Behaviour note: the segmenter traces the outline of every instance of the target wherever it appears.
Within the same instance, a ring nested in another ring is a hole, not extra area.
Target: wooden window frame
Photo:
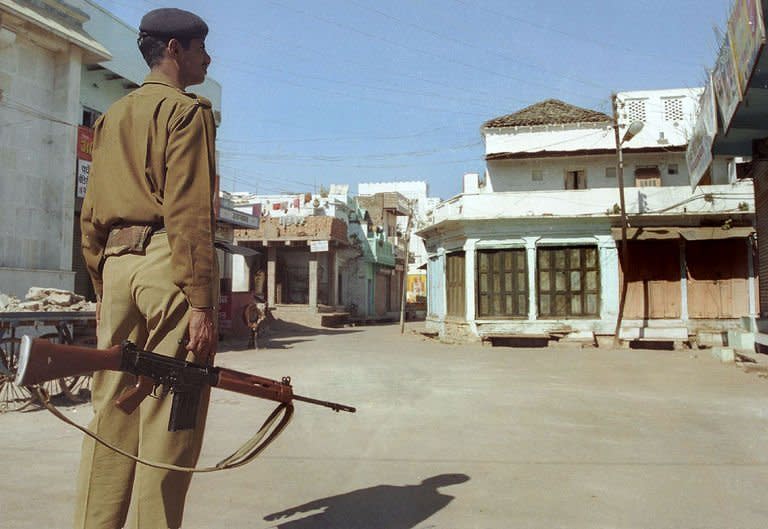
[[[536,280],[538,311],[539,317],[547,319],[557,318],[574,319],[594,319],[600,317],[601,294],[601,277],[599,251],[596,245],[576,245],[572,246],[544,246],[537,249],[537,272]],[[565,313],[557,313],[557,300],[559,296],[564,296]],[[558,268],[556,254],[560,251],[564,252],[564,266]],[[588,296],[595,296],[595,307],[593,312],[588,312]],[[588,277],[590,273],[595,274],[594,279],[595,289],[587,289]],[[587,251],[594,251],[594,267],[587,264]],[[551,288],[546,290],[542,289],[544,273],[548,275],[546,284]],[[576,263],[573,254],[574,250],[579,252],[579,257]],[[544,310],[545,300],[546,295],[549,305],[549,310]],[[572,285],[577,282],[580,286],[579,290],[574,290]],[[574,303],[578,303],[580,307],[578,311],[573,310]],[[543,268],[543,261],[548,261],[547,269]],[[542,258],[545,252],[550,254],[548,258]],[[562,284],[563,288],[558,287]]]
[[[508,248],[506,249],[489,249],[477,250],[476,257],[476,311],[478,319],[527,319],[529,307],[528,268],[526,248]],[[511,263],[507,263],[505,257],[508,253],[512,256]],[[484,264],[487,264],[487,271],[484,271]],[[483,296],[488,296],[488,300],[484,301]],[[484,259],[488,259],[487,263],[483,263]],[[511,306],[511,310],[506,309]]]

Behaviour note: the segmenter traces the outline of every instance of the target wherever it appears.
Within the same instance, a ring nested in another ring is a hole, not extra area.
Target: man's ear
[[[167,53],[168,57],[176,59],[179,55],[179,51],[181,47],[181,43],[175,38],[171,38],[168,42],[166,48]]]

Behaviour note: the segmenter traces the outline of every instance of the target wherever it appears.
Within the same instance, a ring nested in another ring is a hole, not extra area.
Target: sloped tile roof
[[[603,113],[578,107],[556,99],[548,99],[525,108],[517,112],[489,120],[482,127],[487,128],[495,128],[521,126],[546,125],[581,123],[611,122],[613,118]]]

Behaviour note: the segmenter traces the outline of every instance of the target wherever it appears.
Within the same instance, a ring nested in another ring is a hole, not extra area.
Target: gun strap
[[[287,426],[293,416],[294,408],[291,403],[280,403],[271,413],[253,437],[233,453],[213,466],[207,467],[186,467],[163,463],[144,460],[115,446],[87,428],[78,424],[67,417],[50,403],[50,397],[47,392],[38,386],[30,386],[29,388],[43,406],[55,416],[64,422],[74,427],[104,446],[140,464],[159,469],[192,473],[206,473],[236,468],[244,465],[252,461],[278,437]]]

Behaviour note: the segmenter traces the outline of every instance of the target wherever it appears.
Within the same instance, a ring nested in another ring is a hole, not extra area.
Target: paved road
[[[218,356],[218,364],[275,378],[291,374],[296,393],[357,405],[355,416],[299,404],[295,419],[283,436],[256,462],[235,471],[196,476],[190,494],[184,528],[281,529],[557,529],[764,529],[768,524],[768,380],[737,365],[722,364],[705,351],[659,351],[577,348],[521,349],[440,344],[409,329],[401,337],[398,325],[274,334],[265,350],[251,351],[235,345]],[[73,479],[78,463],[80,436],[44,411],[0,415],[0,528],[68,528],[72,511]],[[254,431],[271,407],[267,403],[215,390],[202,463],[213,463],[229,453]],[[68,415],[84,423],[91,416],[87,405],[67,409]]]

